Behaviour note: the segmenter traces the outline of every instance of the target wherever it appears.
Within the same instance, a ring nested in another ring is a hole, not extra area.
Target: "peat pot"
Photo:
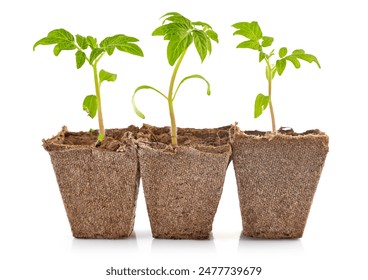
[[[233,125],[231,139],[233,151],[233,161],[238,189],[244,235],[251,237],[271,239],[294,238],[302,237],[315,192],[317,187],[328,151],[328,135],[318,130],[311,130],[304,133],[295,133],[291,130],[279,130],[276,134],[253,131],[241,131]]]
[[[153,238],[178,239],[209,239],[214,218],[222,192],[226,172],[231,156],[231,147],[229,143],[229,127],[213,129],[178,129],[178,146],[174,147],[171,144],[170,128],[160,128],[144,125],[141,129],[142,134],[138,140],[138,152],[143,186]]]
[[[140,177],[137,150],[133,140],[139,129],[130,125],[130,128],[106,130],[106,138],[96,147],[98,132],[68,132],[65,126],[57,136],[47,140],[43,140],[43,146],[49,153],[73,235],[77,238],[98,238],[115,239],[127,237],[132,233],[134,224],[136,204]]]

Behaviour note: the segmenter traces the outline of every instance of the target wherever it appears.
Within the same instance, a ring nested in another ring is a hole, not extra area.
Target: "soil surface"
[[[64,149],[70,149],[70,148],[83,146],[86,147],[102,149],[113,151],[117,151],[121,146],[128,143],[132,143],[132,140],[137,138],[137,135],[139,131],[139,128],[134,126],[129,126],[128,128],[120,129],[107,129],[105,139],[99,143],[97,140],[99,133],[98,131],[86,132],[69,132],[65,125],[60,132],[55,136],[47,140],[43,140],[43,144],[44,148],[48,151]]]
[[[207,146],[216,146],[214,147],[225,145],[229,143],[229,138],[230,126],[224,126],[224,127],[209,129],[180,128],[178,128],[177,134],[179,146],[196,146],[200,145]],[[144,124],[140,130],[138,134],[138,139],[144,141],[156,143],[162,143],[167,145],[171,145],[171,138],[170,127],[156,127]]]

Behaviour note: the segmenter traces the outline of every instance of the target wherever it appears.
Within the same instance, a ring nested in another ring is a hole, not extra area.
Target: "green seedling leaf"
[[[188,48],[193,41],[193,37],[188,34],[184,37],[172,37],[169,42],[167,49],[167,57],[170,65],[173,66],[182,53]]]
[[[202,63],[206,57],[207,53],[209,50],[208,46],[208,42],[207,37],[204,31],[200,30],[195,30],[193,31],[194,43],[198,53],[200,56]],[[211,51],[211,46],[210,49]]]
[[[115,49],[116,48],[121,51],[122,51],[136,55],[143,56],[143,51],[135,44],[131,44],[134,42],[138,42],[138,39],[121,34],[105,38],[100,44],[100,47],[106,50],[106,52],[110,55],[112,55]]]
[[[147,85],[143,85],[143,86],[138,87],[135,91],[132,97],[132,103],[134,111],[140,118],[145,119],[145,115],[137,108],[135,101],[135,97],[137,92],[143,89],[149,89],[153,90],[158,93],[162,96],[167,100],[167,98],[163,93],[156,89],[152,87]]]
[[[263,51],[260,51],[259,54],[259,62],[260,62],[265,59],[266,55]]]
[[[269,102],[269,97],[264,95],[260,93],[260,94],[257,95],[255,102],[254,113],[254,117],[257,118],[260,116],[267,107]]]
[[[76,47],[74,43],[75,42],[64,42],[60,43],[59,42],[56,46],[55,44],[54,51],[54,55],[57,56],[59,55],[62,50],[72,50],[76,49]]]
[[[279,75],[283,75],[282,74],[286,67],[286,59],[284,58],[280,60],[277,60],[276,63],[276,68]]]
[[[216,32],[214,32],[209,24],[200,21],[192,22],[190,20],[178,13],[168,13],[163,16],[164,20],[161,26],[155,29],[152,34],[154,36],[163,36],[165,40],[169,40],[167,48],[167,56],[169,64],[173,66],[181,55],[186,51],[193,41],[202,62],[203,62],[209,52],[210,55],[212,49],[211,40],[218,42],[218,36]]]
[[[256,50],[260,50],[261,48],[260,43],[259,45],[258,41],[250,40],[246,41],[245,41],[239,44],[238,44],[237,48],[247,48]]]
[[[215,31],[211,30],[207,30],[205,31],[209,38],[217,43],[219,43],[218,35]]]
[[[117,75],[112,73],[110,73],[102,69],[101,71],[100,69],[99,76],[100,84],[104,81],[114,82],[117,78]]]
[[[88,47],[88,43],[87,38],[84,37],[80,35],[76,35],[76,40],[79,47],[83,50],[87,49]]]
[[[257,41],[261,39],[262,39],[262,32],[257,22],[255,21],[251,22],[240,22],[233,25],[234,29],[235,28],[240,30],[235,31],[234,34],[235,35],[241,35],[251,40]]]
[[[128,53],[139,56],[143,57],[144,55],[142,50],[138,45],[131,43],[127,43],[124,45],[119,46],[116,48],[120,51]]]
[[[283,48],[280,48],[279,52],[279,56],[280,58],[284,58],[286,56],[287,52],[287,48],[285,47],[281,47]]]
[[[86,54],[83,52],[79,50],[78,50],[75,55],[76,55],[76,63],[77,69],[80,69],[84,64],[86,60]]]
[[[95,48],[91,51],[90,56],[89,63],[92,65],[95,60],[106,51],[104,49],[100,48]]]
[[[83,102],[83,110],[87,112],[89,116],[93,119],[96,115],[98,108],[98,103],[96,95],[89,95],[87,96],[86,96]]]
[[[274,38],[266,36],[265,35],[262,39],[262,47],[266,47],[271,46],[274,40]]]
[[[74,36],[68,31],[64,29],[56,29],[51,31],[50,31],[47,36],[47,37],[41,39],[34,44],[33,49],[34,50],[39,45],[46,45],[57,44],[74,43]]]
[[[276,65],[278,74],[281,75],[285,69],[287,61],[290,61],[294,66],[297,69],[301,67],[300,61],[298,60],[303,60],[308,62],[310,63],[315,62],[319,68],[321,68],[320,64],[315,56],[310,54],[306,54],[304,50],[300,49],[294,50],[291,55],[286,56],[287,52],[287,48],[281,48],[279,52],[279,56],[283,58],[281,59],[276,61]]]
[[[173,99],[174,101],[180,87],[186,80],[196,78],[200,79],[206,82],[207,86],[207,94],[209,97],[211,93],[210,84],[203,76],[197,74],[193,74],[195,75],[188,76],[183,79],[179,84],[177,88],[173,97]]]
[[[87,43],[90,48],[91,46],[91,49],[97,48],[98,47],[97,40],[97,39],[91,36],[87,36]]]

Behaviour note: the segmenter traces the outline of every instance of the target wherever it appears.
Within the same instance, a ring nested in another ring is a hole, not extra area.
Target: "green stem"
[[[182,54],[180,56],[174,68],[170,83],[168,98],[168,103],[170,116],[171,122],[171,133],[172,145],[175,146],[177,145],[177,129],[174,111],[173,104],[173,90],[176,77],[178,70],[187,50],[184,50]]]
[[[272,131],[273,133],[277,133],[276,128],[274,112],[273,107],[271,95],[272,93],[272,77],[273,73],[272,72],[272,68],[270,64],[269,60],[266,56],[265,60],[267,64],[268,78],[268,87],[269,105],[271,115],[272,127]]]
[[[97,99],[98,107],[98,115],[99,131],[99,135],[98,140],[101,141],[104,139],[105,135],[105,131],[103,121],[102,108],[101,104],[100,85],[97,69],[97,63],[98,62],[97,60],[92,64],[94,76],[95,90]]]

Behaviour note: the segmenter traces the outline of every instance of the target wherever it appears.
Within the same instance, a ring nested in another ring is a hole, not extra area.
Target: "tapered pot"
[[[141,129],[145,136],[140,140],[138,150],[142,180],[149,218],[153,237],[171,239],[209,239],[214,218],[222,192],[226,171],[231,157],[231,147],[228,142],[229,127],[214,129],[178,129],[178,137],[179,145],[175,147],[170,146],[171,137],[168,128],[157,128],[146,125]]]
[[[233,160],[238,189],[244,235],[252,237],[272,239],[291,238],[300,238],[303,234],[312,203],[328,151],[328,135],[318,130],[311,130],[304,133],[295,133],[291,130],[281,130],[276,134],[253,131],[241,131],[236,127],[232,127],[232,136]]]
[[[106,130],[106,136],[101,145],[95,146],[98,133],[81,132],[77,133],[69,132],[65,128],[56,136],[43,142],[43,146],[49,153],[72,232],[73,236],[77,238],[98,238],[115,239],[127,237],[132,233],[134,224],[136,204],[140,177],[137,150],[133,140],[138,131],[137,127],[130,127],[126,129],[120,129]]]

